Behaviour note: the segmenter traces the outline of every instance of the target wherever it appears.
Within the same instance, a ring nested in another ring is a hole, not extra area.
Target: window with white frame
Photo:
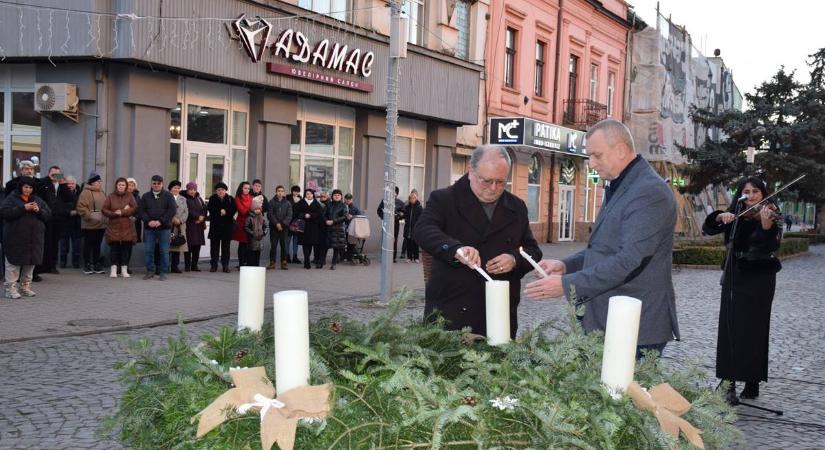
[[[528,197],[527,201],[528,213],[529,222],[539,222],[539,211],[541,172],[542,168],[540,158],[537,154],[531,156],[528,168]]]
[[[598,92],[598,74],[599,66],[595,64],[590,64],[590,75],[589,98],[592,101],[596,101]]]
[[[399,136],[396,140],[397,146],[396,177],[396,185],[399,189],[399,198],[406,199],[407,195],[414,189],[419,192],[419,196],[423,195],[425,158],[425,140],[421,138],[403,137]]]
[[[290,185],[296,185],[311,189],[327,191],[334,189],[340,189],[345,193],[352,191],[354,143],[354,111],[350,108],[305,100],[301,100],[299,107],[299,119],[295,125],[291,126],[290,153]]]
[[[607,97],[607,113],[608,117],[613,117],[613,112],[615,96],[615,72],[608,72],[608,83],[607,90],[608,88]]]
[[[31,87],[19,87],[13,86],[10,80],[11,76],[6,77],[0,71],[0,161],[2,165],[2,183],[18,175],[19,161],[30,160],[36,164],[36,176],[40,176],[46,170],[40,165],[41,147],[41,116],[34,111],[34,80],[32,75]]]
[[[456,26],[458,30],[458,37],[455,56],[464,59],[469,59],[470,33],[470,26],[471,22],[470,17],[471,6],[468,0],[456,0],[454,13],[456,16]]]
[[[298,6],[307,9],[336,18],[336,19],[344,21],[349,20],[350,16],[348,14],[351,9],[352,0],[299,0]]]
[[[417,45],[423,45],[423,31],[426,24],[426,18],[424,14],[424,0],[405,0],[402,6],[402,14],[406,15],[409,19],[409,27],[408,42]]]
[[[516,48],[516,30],[510,27],[506,28],[505,45],[504,83],[506,87],[514,88],[515,73],[516,67],[515,68]]]
[[[544,69],[546,54],[546,44],[541,41],[537,41],[536,44],[535,67],[535,71],[534,94],[539,97],[544,97]]]
[[[248,131],[247,121],[248,113],[241,111],[232,111],[232,126],[231,149],[231,180],[236,184],[240,181],[247,180],[246,170],[247,166],[247,129]]]

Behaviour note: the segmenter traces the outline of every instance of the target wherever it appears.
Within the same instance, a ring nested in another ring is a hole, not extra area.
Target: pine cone
[[[340,333],[343,331],[343,327],[341,323],[336,321],[332,321],[330,325],[330,329],[335,333]]]
[[[247,349],[242,349],[237,352],[236,352],[234,356],[234,360],[237,362],[239,361],[246,356],[249,352]]]
[[[471,396],[464,396],[462,399],[462,403],[466,405],[472,406],[476,406],[478,402],[478,401],[475,397]]]

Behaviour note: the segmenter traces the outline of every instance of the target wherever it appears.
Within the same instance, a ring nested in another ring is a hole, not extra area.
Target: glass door
[[[559,241],[573,241],[574,199],[575,189],[573,186],[561,185],[559,187],[560,202],[559,200]]]
[[[214,192],[214,186],[221,181],[229,187],[228,193],[234,196],[234,192],[229,175],[230,171],[229,147],[190,142],[186,142],[186,152],[188,156],[184,159],[186,166],[183,172],[189,175],[187,181],[195,181],[198,185],[198,190],[205,203]],[[209,221],[206,225],[207,244],[202,247],[200,253],[200,257],[209,257],[209,247],[208,241]]]

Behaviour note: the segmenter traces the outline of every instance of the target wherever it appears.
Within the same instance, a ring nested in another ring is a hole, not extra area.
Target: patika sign
[[[269,41],[272,34],[272,24],[259,16],[254,19],[249,19],[243,14],[229,26],[230,37],[239,40],[247,54],[254,63],[261,62],[268,48],[270,56],[289,63],[267,62],[268,72],[369,92],[373,90],[372,84],[345,78],[338,75],[332,75],[325,71],[333,71],[367,78],[371,77],[375,54],[371,51],[364,52],[359,48],[324,39],[314,43],[302,32],[291,29],[283,30],[273,42]],[[306,66],[295,66],[296,62]],[[324,73],[313,69],[324,69]]]
[[[490,143],[502,145],[527,145],[546,149],[551,151],[582,156],[587,156],[584,132],[563,127],[523,117],[515,118],[490,118]]]

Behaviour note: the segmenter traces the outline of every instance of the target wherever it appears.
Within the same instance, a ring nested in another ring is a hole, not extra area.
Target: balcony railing
[[[599,121],[607,118],[607,106],[589,99],[566,99],[563,103],[564,112],[563,115],[563,124],[575,128],[582,130],[586,130]]]

